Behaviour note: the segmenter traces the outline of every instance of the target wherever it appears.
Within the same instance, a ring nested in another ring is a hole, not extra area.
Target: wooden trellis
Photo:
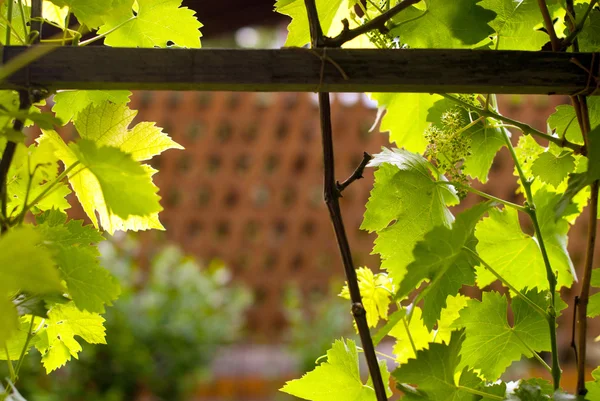
[[[314,1],[306,0],[314,49],[260,50],[256,51],[121,49],[95,48],[2,48],[5,71],[15,71],[0,84],[1,89],[42,90],[71,89],[146,89],[260,91],[319,91],[325,184],[324,193],[348,280],[353,312],[378,401],[386,399],[385,391],[361,301],[354,265],[339,206],[339,190],[334,172],[334,149],[328,92],[364,92],[516,93],[597,95],[595,73],[600,62],[593,54],[536,52],[433,50],[329,50],[324,48],[325,38],[322,33]],[[585,330],[583,341],[579,340],[580,354],[585,355]],[[559,357],[553,348],[553,358]],[[37,58],[36,52],[46,54]],[[582,313],[585,321],[585,306]],[[581,365],[586,358],[580,358]]]

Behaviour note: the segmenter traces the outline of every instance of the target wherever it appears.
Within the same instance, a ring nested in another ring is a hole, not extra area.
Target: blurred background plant
[[[350,311],[350,304],[347,300],[339,298],[337,295],[344,284],[336,280],[331,282],[329,292],[325,294],[318,292],[303,296],[297,287],[293,286],[287,289],[284,300],[284,311],[288,324],[284,337],[289,350],[294,357],[300,371],[307,372],[314,369],[316,360],[327,353],[333,340],[340,337],[358,339],[352,324],[353,320]]]
[[[80,360],[72,362],[58,371],[47,376],[41,371],[37,352],[29,356],[21,378],[24,397],[29,400],[50,401],[113,401],[145,399],[182,400],[204,379],[208,379],[210,363],[222,346],[229,344],[241,337],[244,325],[244,313],[251,302],[250,292],[242,285],[230,283],[231,275],[222,262],[214,260],[204,267],[172,245],[159,250],[147,268],[143,268],[135,261],[139,243],[129,235],[118,241],[107,241],[101,245],[103,263],[121,282],[122,294],[114,306],[108,309],[106,317],[107,344],[84,347]]]

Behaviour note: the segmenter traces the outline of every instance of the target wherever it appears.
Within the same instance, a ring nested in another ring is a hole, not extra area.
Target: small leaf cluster
[[[157,214],[162,210],[153,177],[156,171],[145,162],[166,150],[183,148],[152,122],[143,122],[130,126],[137,113],[129,107],[130,91],[61,91],[54,94],[36,90],[0,91],[0,150],[5,171],[0,176],[0,314],[0,359],[7,361],[10,377],[0,384],[0,401],[18,395],[15,389],[25,355],[35,348],[41,355],[41,362],[48,373],[58,369],[82,351],[81,342],[103,345],[106,341],[103,315],[121,293],[118,281],[100,264],[98,244],[105,239],[104,232],[164,229]],[[0,1],[0,44],[5,45],[26,45],[34,42],[82,46],[101,40],[109,46],[154,47],[200,47],[200,21],[178,0],[43,0],[41,16],[35,21],[61,29],[60,40],[39,35],[31,18],[31,2],[27,0]],[[66,216],[73,202],[79,202],[93,224],[89,225]],[[68,141],[58,133],[67,123],[74,127],[76,139]],[[91,39],[81,40],[83,31],[94,33]],[[75,17],[80,26],[73,28]]]

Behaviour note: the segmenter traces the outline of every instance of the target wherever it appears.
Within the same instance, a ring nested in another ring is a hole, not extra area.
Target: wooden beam
[[[98,47],[59,47],[0,83],[0,89],[17,89],[34,84],[51,90],[66,89],[100,89],[225,91],[364,92],[487,93],[538,94],[571,94],[584,90],[589,80],[591,84],[586,93],[591,93],[596,87],[595,81],[582,67],[597,71],[600,60],[596,60],[588,53],[563,53],[507,51],[413,49],[409,50],[331,49],[322,54],[309,49],[297,48],[269,50],[173,49],[137,49]],[[26,50],[22,47],[3,47],[5,63]]]

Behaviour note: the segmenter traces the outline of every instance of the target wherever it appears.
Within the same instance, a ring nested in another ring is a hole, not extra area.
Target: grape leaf
[[[403,298],[416,289],[423,280],[427,279],[431,282],[423,292],[424,296],[423,314],[425,325],[431,331],[439,319],[441,311],[446,305],[447,296],[455,296],[463,285],[473,285],[475,281],[475,272],[474,268],[479,263],[468,250],[463,249],[466,247],[474,250],[476,241],[473,232],[478,221],[491,205],[487,202],[478,204],[474,207],[459,214],[451,227],[441,226],[436,227],[425,235],[423,240],[417,243],[413,251],[414,260],[407,268],[407,272],[401,283],[397,297]]]
[[[591,317],[595,317],[600,315],[600,293],[597,293],[589,297],[589,300],[587,312],[587,316]]]
[[[355,342],[349,339],[345,340],[341,339],[334,342],[331,349],[327,350],[327,361],[320,364],[312,371],[307,373],[300,379],[289,381],[279,390],[291,395],[308,400],[317,401],[329,401],[333,398],[337,401],[372,401],[376,399],[372,385],[366,385],[362,383],[359,372],[358,355]],[[389,375],[386,364],[382,360],[380,367],[384,383],[389,382]],[[386,394],[391,397],[391,391],[387,387]]]
[[[437,401],[442,400],[465,401],[473,401],[478,400],[482,397],[473,394],[473,390],[482,393],[494,394],[505,391],[503,387],[495,388],[486,386],[476,375],[465,368],[461,373],[457,384],[456,374],[461,358],[459,354],[464,340],[464,335],[462,331],[457,331],[452,334],[449,344],[431,344],[429,349],[418,351],[416,359],[411,360],[394,371],[391,375],[400,383],[409,383],[417,386],[417,390],[423,396],[414,399]]]
[[[357,269],[357,277],[363,305],[365,309],[366,313],[367,322],[370,327],[376,327],[379,321],[379,318],[387,320],[388,316],[388,310],[393,287],[391,281],[385,273],[374,274],[369,268],[363,267]],[[347,283],[339,295],[346,299],[351,299]]]
[[[77,307],[81,310],[92,312],[105,313],[105,304],[111,305],[113,300],[117,298],[120,292],[119,286],[116,280],[108,271],[99,265],[99,253],[97,247],[89,244],[104,240],[103,236],[92,226],[84,226],[81,221],[70,220],[66,222],[68,216],[64,214],[54,210],[37,217],[38,229],[44,237],[46,247],[53,251],[53,257],[67,285],[67,289]]]
[[[600,49],[600,10],[596,7],[594,7],[586,20],[582,29],[577,36],[579,47],[579,51],[584,52],[598,52]],[[575,14],[579,20],[581,19],[588,7],[588,4],[577,4],[575,7]],[[565,35],[568,35],[568,31],[565,29]]]
[[[5,342],[15,335],[19,326],[18,323],[18,318],[17,311],[15,307],[6,295],[5,291],[0,292],[0,346],[4,347]],[[6,359],[4,356],[6,352],[0,352],[0,359]],[[0,290],[4,290],[1,287]]]
[[[78,358],[78,354],[82,349],[75,336],[81,337],[86,342],[92,344],[105,344],[105,329],[103,325],[104,320],[101,316],[97,314],[79,310],[73,303],[62,305],[55,305],[49,313],[43,328],[37,333],[38,339],[35,346],[42,355],[42,361],[47,373],[57,369],[62,366],[73,357]]]
[[[485,218],[477,225],[475,233],[478,240],[477,250],[482,259],[486,262],[507,281],[518,289],[522,289],[526,287],[544,289],[548,288],[546,270],[538,243],[535,238],[523,233],[520,226],[517,211],[506,207],[503,211],[496,209],[490,210],[489,217]],[[553,271],[558,271],[558,288],[570,285],[573,280],[574,268],[566,250],[567,234],[569,226],[565,219],[554,220],[554,212],[555,206],[559,200],[559,195],[543,189],[537,192],[534,196],[540,227]],[[477,267],[477,284],[481,289],[496,280],[495,276],[482,267]],[[521,274],[523,266],[528,266],[528,275]]]
[[[54,146],[50,143],[33,144],[28,147],[22,144],[18,144],[9,170],[7,184],[8,189],[7,208],[13,216],[21,212],[26,201],[29,205],[46,191],[46,195],[34,204],[34,210],[46,210],[54,208],[61,210],[69,209],[70,205],[65,198],[71,192],[66,184],[53,181],[58,175],[58,159],[54,153]]]
[[[116,104],[125,104],[129,103],[129,98],[132,92],[117,90],[112,91],[98,90],[79,90],[75,91],[60,91],[54,97],[54,105],[52,110],[65,125],[74,118],[83,110],[91,105],[100,106],[106,102],[110,102]]]
[[[510,326],[507,319],[508,303],[506,297],[494,291],[482,293],[482,302],[474,299],[469,300],[466,308],[460,310],[460,317],[456,325],[465,328],[465,339],[460,352],[462,359],[459,366],[479,370],[486,379],[493,381],[499,378],[500,376],[512,362],[517,361],[523,356],[532,357],[531,349],[537,352],[550,350],[550,339],[546,319],[525,301],[518,297],[514,298],[511,305],[514,316],[514,325]],[[528,291],[524,295],[545,311],[548,304],[545,292]]]
[[[549,41],[549,36],[544,32],[536,28],[543,22],[542,15],[539,9],[539,3],[535,0],[524,0],[520,1],[508,0],[482,0],[479,4],[487,9],[494,11],[497,14],[495,19],[488,24],[496,31],[496,48],[499,50],[540,50],[543,45]]]
[[[24,347],[30,329],[32,316],[22,316],[20,319],[16,320],[17,324],[17,329],[5,343],[0,345],[3,349],[3,352],[0,352],[0,360],[5,360],[9,359],[13,361],[18,360]],[[33,336],[29,342],[29,346],[25,353],[27,353],[31,347],[33,347],[38,340],[38,336]],[[39,324],[42,320],[39,318],[34,318],[34,326]],[[0,315],[0,322],[5,316]],[[8,351],[8,358],[5,350],[4,345]]]
[[[115,9],[114,6],[119,5],[124,2],[122,0],[49,0],[59,7],[69,7],[70,11],[76,16],[79,22],[93,29],[98,27],[104,23],[107,16]],[[133,0],[125,1],[125,2],[129,3],[129,8],[133,4]]]
[[[16,308],[10,300],[8,296],[20,291],[26,291],[33,294],[40,294],[58,292],[63,290],[58,273],[54,265],[50,254],[47,250],[40,246],[42,238],[35,232],[31,226],[24,226],[20,228],[15,228],[0,236],[0,275],[2,279],[0,283],[0,346],[14,334],[18,327],[18,317]]]
[[[288,27],[288,35],[284,46],[291,46],[302,47],[310,42],[310,33],[307,13],[305,4],[303,0],[277,0],[275,4],[275,11],[293,18]],[[348,10],[348,0],[316,0],[316,6],[323,33],[327,36],[332,36],[330,29],[338,12]],[[346,16],[342,16],[339,20],[343,19]]]
[[[579,144],[583,144],[583,139],[580,127],[579,126],[575,112],[572,105],[560,105],[556,107],[555,111],[548,119],[548,124],[550,128],[556,131],[556,133],[559,137],[563,137],[572,142]]]
[[[201,35],[199,30],[202,25],[195,16],[195,12],[186,7],[181,7],[182,0],[136,0],[139,7],[135,15],[131,7],[120,7],[106,18],[106,23],[100,27],[98,34],[107,34],[103,43],[109,46],[120,47],[167,47],[170,42],[180,47],[197,48],[201,47],[200,39]],[[121,27],[111,32],[109,32],[121,25]]]
[[[36,294],[50,293],[63,290],[57,270],[53,265],[51,254],[41,246],[42,238],[30,225],[10,230],[0,238],[0,275],[2,279],[0,283],[0,290],[4,294],[21,290]]]
[[[467,306],[469,298],[460,294],[453,296],[449,296],[446,300],[446,307],[441,312],[440,318],[438,322],[437,329],[434,333],[433,341],[437,343],[443,343],[441,342],[449,343],[452,332],[456,330],[453,323],[459,318],[459,314],[462,309]]]
[[[412,48],[470,48],[487,39],[495,31],[487,24],[495,18],[495,13],[478,5],[481,0],[457,0],[453,1],[439,0],[430,0],[426,11],[422,11],[413,6],[396,15],[393,20],[395,27],[390,31],[390,35],[399,37],[400,42],[406,44]]]
[[[470,140],[471,155],[465,158],[463,169],[464,172],[473,178],[476,178],[483,183],[487,182],[488,178],[488,174],[496,155],[501,148],[506,145],[503,134],[499,128],[490,127],[488,123],[481,122],[465,132]]]
[[[591,372],[594,379],[594,381],[586,382],[586,388],[588,392],[585,397],[585,401],[594,401],[600,399],[600,367]]]
[[[600,179],[600,124],[589,132],[589,139],[587,159],[587,171],[583,173],[578,172],[570,174],[567,183],[567,188],[564,192],[560,200],[557,204],[555,210],[558,217],[562,216],[568,208],[569,205],[573,203],[573,199],[578,193],[596,180]]]
[[[81,138],[92,140],[98,145],[118,147],[121,151],[131,154],[132,158],[139,161],[146,160],[168,149],[183,149],[183,147],[175,142],[165,133],[151,122],[142,122],[136,125],[131,129],[127,129],[137,114],[137,111],[129,109],[125,103],[118,104],[105,101],[98,106],[90,105],[77,114],[74,124]]]
[[[405,364],[408,360],[416,357],[415,350],[420,350],[428,348],[430,340],[432,336],[427,328],[424,324],[422,318],[422,309],[413,305],[412,316],[409,323],[405,317],[395,325],[388,334],[396,339],[393,351],[397,364]]]
[[[571,173],[575,168],[575,158],[568,152],[564,152],[559,155],[556,155],[551,152],[544,152],[532,163],[532,173],[543,181],[556,187],[564,180],[567,178],[567,174]]]
[[[373,251],[380,254],[383,268],[387,270],[395,284],[399,283],[405,275],[406,267],[413,260],[412,251],[417,242],[434,227],[440,225],[449,225],[454,218],[446,206],[446,198],[457,198],[449,189],[435,183],[429,171],[429,163],[419,155],[403,150],[395,149],[393,152],[385,148],[382,153],[375,155],[369,166],[380,166],[375,173],[375,184],[369,199],[361,228],[378,234]]]
[[[382,117],[380,127],[380,132],[390,132],[390,142],[394,142],[397,146],[416,153],[423,153],[427,145],[427,141],[423,133],[432,121],[429,115],[429,111],[438,100],[442,99],[438,94],[405,93],[373,93],[369,96],[378,103],[379,107],[384,107],[387,109],[386,114]]]
[[[161,209],[157,189],[153,184],[151,178],[152,170],[134,161],[129,154],[125,153],[114,147],[97,147],[92,141],[84,139],[68,147],[55,131],[44,131],[40,141],[51,141],[57,151],[57,155],[63,162],[67,168],[77,162],[82,164],[72,170],[69,176],[69,181],[84,209],[96,227],[98,227],[97,211],[100,223],[111,235],[116,230],[133,230],[146,229],[154,226],[157,214]]]
[[[27,36],[26,29],[29,29],[23,25],[23,21],[21,13],[21,9],[15,0],[12,9],[10,43],[12,45],[25,45],[27,40]],[[5,18],[0,18],[0,42],[2,45],[6,45],[6,40],[7,22]],[[0,14],[4,16],[8,16],[8,2],[14,0],[8,0],[0,3]],[[25,16],[25,20],[28,21],[31,13],[31,8],[27,6],[24,6]]]

